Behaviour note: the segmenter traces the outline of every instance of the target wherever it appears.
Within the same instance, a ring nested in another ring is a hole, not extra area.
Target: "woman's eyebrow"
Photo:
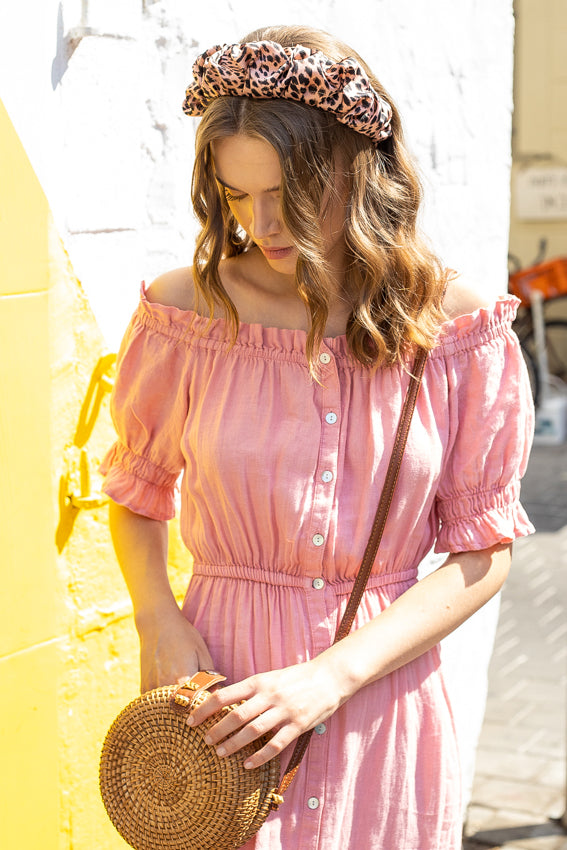
[[[244,194],[248,194],[241,190],[223,181],[219,176],[215,174],[215,179],[224,187],[234,192]],[[275,187],[269,188],[264,191],[271,192],[280,191],[280,185]]]

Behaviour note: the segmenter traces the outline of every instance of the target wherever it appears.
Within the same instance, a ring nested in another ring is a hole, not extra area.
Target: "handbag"
[[[179,685],[161,687],[143,694],[128,704],[111,725],[102,748],[99,776],[101,796],[110,820],[123,838],[136,850],[232,850],[245,844],[259,829],[270,812],[280,805],[307,749],[313,730],[303,733],[297,740],[286,771],[280,779],[279,755],[257,769],[246,770],[243,765],[249,755],[263,746],[270,736],[264,736],[230,756],[219,758],[214,747],[204,743],[206,733],[232,706],[223,709],[196,727],[188,727],[185,721],[188,712],[208,698],[210,690],[227,678],[214,671],[201,671]],[[380,501],[359,571],[333,642],[343,639],[350,631],[378,550],[396,485],[427,356],[421,348],[415,358]]]

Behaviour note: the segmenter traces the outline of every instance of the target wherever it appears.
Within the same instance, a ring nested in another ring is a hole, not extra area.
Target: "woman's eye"
[[[245,196],[246,195],[232,195],[229,191],[225,189],[225,196],[227,200],[227,201],[231,202],[238,201],[242,200]]]

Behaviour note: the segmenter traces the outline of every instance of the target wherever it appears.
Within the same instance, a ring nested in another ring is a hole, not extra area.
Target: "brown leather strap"
[[[178,685],[173,692],[171,698],[171,702],[186,709],[190,709],[198,695],[204,691],[226,680],[226,677],[215,671],[199,671],[191,677],[185,680]]]
[[[360,567],[343,616],[337,630],[333,643],[343,639],[350,631],[376,557],[381,540],[397,482],[408,435],[427,358],[427,352],[420,348],[414,362],[410,382],[401,415],[382,493],[369,538]],[[288,788],[298,769],[305,753],[314,730],[310,729],[298,738],[287,768],[281,780],[277,793],[281,797]],[[277,808],[277,804],[272,804],[272,808]]]
[[[426,350],[420,349],[414,362],[412,373],[400,419],[382,493],[372,528],[362,561],[342,619],[335,635],[334,644],[345,637],[350,631],[359,605],[374,563],[382,537],[397,482],[419,389],[425,366],[427,355]]]

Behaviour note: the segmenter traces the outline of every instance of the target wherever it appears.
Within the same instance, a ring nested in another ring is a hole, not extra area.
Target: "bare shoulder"
[[[495,300],[495,294],[485,286],[475,285],[459,276],[451,280],[448,284],[443,304],[445,313],[449,320],[455,319],[459,316],[469,314],[480,308],[485,308],[491,306]]]
[[[192,267],[181,267],[167,272],[157,277],[150,285],[145,292],[149,302],[176,307],[182,310],[195,310],[204,315],[208,315],[207,306],[202,299],[198,299],[195,286]],[[221,260],[219,267],[219,275],[223,285],[231,297],[234,297],[235,292],[242,283],[242,272],[240,267],[245,255]]]
[[[146,291],[147,298],[150,302],[175,307],[182,310],[192,310],[195,302],[193,276],[191,267],[184,267],[169,271],[157,277],[150,285]]]

